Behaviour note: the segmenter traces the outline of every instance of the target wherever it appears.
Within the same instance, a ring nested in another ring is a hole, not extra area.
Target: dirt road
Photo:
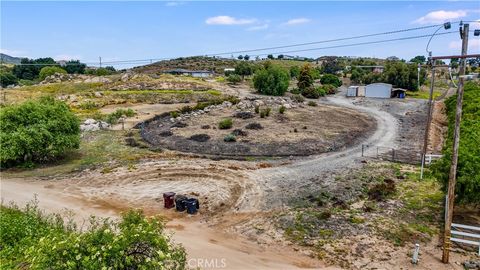
[[[130,207],[141,207],[150,213],[159,213],[162,205],[158,200],[162,191],[166,189],[184,193],[196,191],[199,197],[218,197],[205,204],[212,209],[224,209],[224,216],[233,213],[252,213],[274,208],[281,208],[292,193],[316,185],[327,185],[334,182],[334,174],[345,169],[362,165],[357,159],[360,155],[361,145],[340,151],[292,161],[289,165],[257,170],[244,170],[228,167],[223,161],[187,160],[151,161],[133,170],[122,168],[112,173],[105,175],[95,171],[70,178],[48,180],[28,179],[1,179],[1,197],[4,203],[12,201],[22,205],[33,198],[33,194],[37,194],[42,208],[55,212],[65,208],[72,209],[79,221],[91,215],[103,217],[116,217],[120,211]],[[294,251],[292,247],[279,245],[263,247],[240,236],[227,234],[213,227],[201,220],[201,216],[193,217],[179,217],[162,210],[160,213],[174,219],[166,225],[175,232],[174,239],[183,244],[189,255],[189,266],[209,269],[213,260],[216,268],[241,269],[278,269],[319,268],[323,266],[320,262]],[[374,107],[357,106],[342,96],[327,99],[328,103],[358,110],[373,116],[377,121],[377,130],[364,143],[393,146],[397,132],[397,121],[393,116]]]

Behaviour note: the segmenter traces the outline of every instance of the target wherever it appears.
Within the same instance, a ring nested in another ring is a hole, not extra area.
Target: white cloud
[[[0,53],[2,53],[10,56],[19,57],[26,57],[27,52],[20,50],[14,50],[4,49],[0,49]]]
[[[256,31],[265,30],[269,28],[269,25],[267,24],[262,24],[264,25],[259,25],[250,27],[245,30],[249,31]]]
[[[459,19],[467,16],[469,11],[467,10],[445,11],[447,10],[437,10],[439,11],[434,11],[430,12],[424,16],[420,17],[412,23],[423,24],[438,23],[442,23],[451,20]]]
[[[53,57],[55,61],[64,60],[80,60],[82,57],[78,55],[61,54],[59,55],[57,55]]]
[[[173,1],[171,2],[167,2],[166,1],[165,6],[169,7],[173,7],[178,6],[185,4],[184,2],[177,1]]]
[[[476,38],[475,39],[471,38],[473,39],[469,39],[468,49],[478,53],[478,52],[480,49],[480,39]],[[456,41],[453,41],[449,43],[449,48],[452,49],[458,49],[460,50],[462,46],[462,41],[460,40]],[[469,36],[472,37],[472,35]]]
[[[215,17],[211,17],[206,19],[206,24],[213,25],[243,25],[255,23],[258,20],[254,19],[240,19],[229,16],[217,16]]]
[[[304,24],[310,22],[311,20],[307,18],[293,18],[295,19],[291,19],[284,23],[283,25],[293,25]]]

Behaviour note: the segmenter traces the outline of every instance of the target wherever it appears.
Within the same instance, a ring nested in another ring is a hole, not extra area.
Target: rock
[[[94,93],[95,97],[99,97],[97,98],[102,97],[102,93],[98,92],[96,92]]]
[[[121,76],[121,81],[124,82],[128,81],[130,78],[130,74],[128,73],[126,73]]]
[[[83,81],[86,83],[110,83],[111,81],[110,79],[103,77],[91,77],[93,78],[89,78]]]
[[[174,123],[175,121],[175,119],[174,118],[170,118],[170,122]]]
[[[93,119],[86,119],[84,122],[85,125],[91,125],[96,123],[97,121]]]
[[[292,107],[290,104],[286,103],[283,105],[286,109],[291,109]]]
[[[463,264],[466,270],[467,269],[480,269],[480,260],[478,261],[465,261]]]

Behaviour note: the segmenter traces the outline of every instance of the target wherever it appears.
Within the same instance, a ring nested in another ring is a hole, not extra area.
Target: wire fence
[[[421,164],[422,156],[421,152],[416,151],[408,149],[400,149],[388,147],[362,144],[362,157],[366,157],[395,162],[405,163],[410,164]]]

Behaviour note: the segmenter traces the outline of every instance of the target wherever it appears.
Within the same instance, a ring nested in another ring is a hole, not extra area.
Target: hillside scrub
[[[185,269],[186,255],[183,247],[174,245],[164,233],[164,223],[159,217],[146,218],[140,210],[133,210],[123,213],[120,221],[116,222],[91,218],[88,229],[81,232],[76,230],[76,225],[70,220],[64,221],[63,217],[58,214],[44,214],[37,208],[37,202],[29,203],[23,210],[13,206],[0,206],[0,235],[2,242],[2,249],[0,249],[0,259],[2,263],[2,268],[9,269],[19,268],[24,269]]]
[[[465,90],[463,104],[463,109],[460,130],[460,144],[457,170],[456,197],[459,203],[467,203],[480,204],[480,148],[478,144],[480,140],[480,85],[477,83],[470,82],[465,84]],[[452,152],[455,120],[456,101],[457,97],[456,95],[447,99],[445,103],[448,117],[448,131],[446,143],[443,152],[444,156],[432,166],[436,177],[443,183],[445,191],[447,189]]]
[[[253,79],[254,87],[256,90],[262,94],[268,95],[281,96],[287,91],[289,84],[290,77],[287,71],[277,66],[269,65],[265,68],[261,69],[256,72]]]
[[[17,105],[11,105],[1,108],[0,113],[0,141],[2,146],[0,149],[0,162],[3,167],[7,167],[21,163],[44,162],[53,160],[61,156],[68,151],[79,147],[80,139],[79,119],[75,115],[64,102],[58,101],[51,98],[42,98],[37,101],[30,101]]]

